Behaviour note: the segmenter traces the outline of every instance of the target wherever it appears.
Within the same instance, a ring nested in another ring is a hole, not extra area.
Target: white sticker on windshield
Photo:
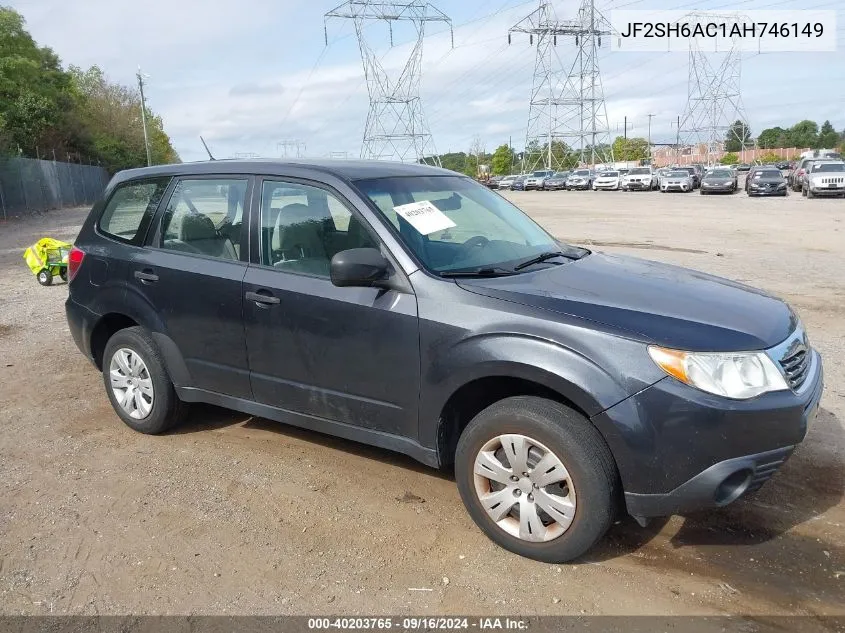
[[[457,225],[452,221],[430,201],[421,201],[394,207],[394,211],[409,222],[413,228],[423,235],[428,235],[435,232],[455,227]]]

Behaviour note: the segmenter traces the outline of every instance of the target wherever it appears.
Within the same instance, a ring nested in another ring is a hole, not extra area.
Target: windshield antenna
[[[208,147],[202,136],[200,134],[200,139],[209,157],[209,160],[214,161],[216,160],[213,156]]]

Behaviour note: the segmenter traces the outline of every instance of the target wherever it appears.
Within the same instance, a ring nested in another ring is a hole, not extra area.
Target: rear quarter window
[[[138,236],[142,227],[146,227],[156,210],[166,189],[170,178],[161,178],[125,183],[117,187],[110,198],[99,220],[99,228],[101,232],[124,241],[131,242]]]

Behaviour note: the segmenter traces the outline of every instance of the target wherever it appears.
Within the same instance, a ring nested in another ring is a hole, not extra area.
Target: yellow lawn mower
[[[50,238],[43,238],[25,250],[23,257],[30,269],[36,277],[39,284],[43,286],[50,286],[55,276],[59,275],[63,281],[67,281],[67,270],[69,253],[74,245]]]

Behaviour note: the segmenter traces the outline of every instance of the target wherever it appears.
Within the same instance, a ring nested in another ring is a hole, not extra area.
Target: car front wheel
[[[103,375],[105,387],[113,408],[123,422],[136,431],[147,434],[159,434],[174,426],[184,418],[188,406],[179,400],[159,352],[149,335],[139,326],[120,330],[111,337],[106,345],[103,356]]]
[[[612,455],[600,433],[585,417],[560,403],[536,397],[521,396],[501,400],[479,413],[469,424],[460,437],[456,455],[455,473],[459,491],[470,516],[489,538],[507,550],[532,559],[553,563],[566,562],[582,556],[604,535],[612,523],[618,501],[618,477]]]

